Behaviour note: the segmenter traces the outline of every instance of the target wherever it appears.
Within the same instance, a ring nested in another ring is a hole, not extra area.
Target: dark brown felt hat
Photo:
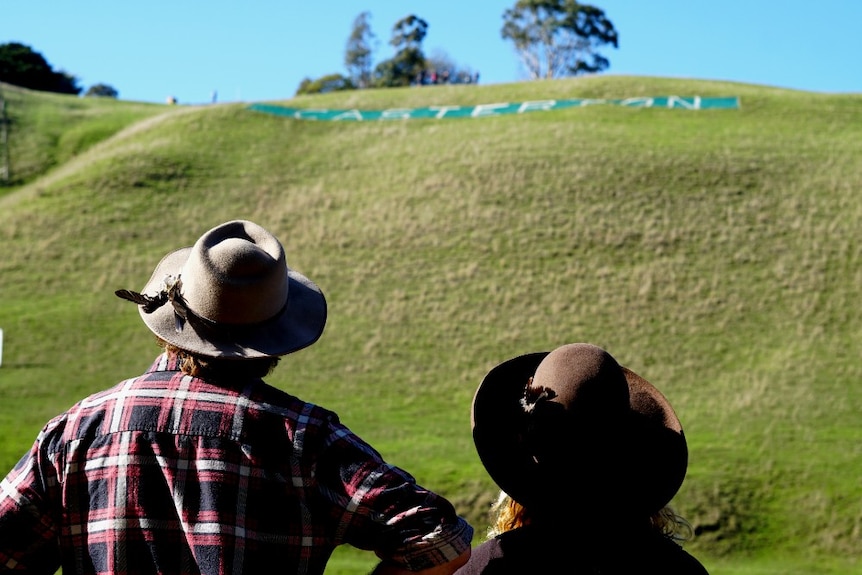
[[[206,356],[230,359],[244,359],[281,356],[311,345],[321,336],[327,317],[326,301],[319,287],[302,274],[288,267],[283,246],[275,236],[258,224],[245,220],[233,220],[217,226],[203,234],[194,245],[171,252],[163,258],[140,293],[124,290],[116,291],[118,296],[138,303],[142,320],[154,334],[179,348]]]
[[[504,492],[526,507],[551,509],[561,507],[649,516],[668,504],[682,485],[686,473],[688,458],[687,444],[680,422],[666,398],[649,382],[618,363],[607,351],[591,344],[572,343],[548,352],[531,353],[508,360],[496,366],[485,376],[474,396],[471,415],[474,442],[480,459],[491,477]]]

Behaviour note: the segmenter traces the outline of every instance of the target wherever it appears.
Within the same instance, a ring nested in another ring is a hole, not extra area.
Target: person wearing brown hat
[[[270,232],[248,220],[233,220],[209,229],[191,246],[171,252],[162,259],[141,292],[118,290],[117,295],[138,304],[141,318],[164,349],[146,373],[84,399],[45,425],[31,449],[0,483],[0,568],[53,575],[60,567],[65,575],[107,573],[134,575],[140,573],[219,575],[279,571],[296,574],[322,574],[335,547],[346,544],[377,553],[379,573],[421,573],[449,575],[469,557],[473,530],[445,498],[418,485],[409,473],[384,461],[378,452],[341,423],[337,414],[268,385],[263,380],[283,356],[312,345],[321,337],[327,317],[327,303],[318,285],[288,265],[282,244]]]
[[[701,563],[680,546],[688,526],[668,505],[683,483],[688,463],[687,443],[680,423],[667,399],[651,383],[619,364],[606,350],[591,344],[571,343],[549,352],[524,354],[499,364],[486,375],[474,395],[471,416],[474,443],[481,462],[501,491],[498,514],[488,539],[475,548],[467,564],[457,571],[458,575],[545,573],[660,574],[701,575],[708,573]]]

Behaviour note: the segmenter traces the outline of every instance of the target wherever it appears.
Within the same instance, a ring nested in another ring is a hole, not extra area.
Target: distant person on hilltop
[[[164,350],[144,374],[86,398],[45,425],[30,450],[0,483],[0,569],[52,575],[61,567],[63,574],[262,574],[267,573],[322,574],[335,548],[343,543],[374,552],[380,560],[374,573],[448,575],[468,559],[473,531],[446,499],[418,485],[410,474],[385,462],[377,451],[344,426],[334,412],[306,402],[262,381],[283,357],[313,344],[322,336],[328,308],[320,287],[288,265],[281,242],[254,222],[236,219],[206,231],[193,245],[165,255],[140,293],[121,289],[116,294],[137,304],[140,316]]]
[[[496,506],[497,515],[487,540],[475,548],[467,564],[456,572],[460,575],[498,575],[538,573],[629,575],[706,575],[706,569],[679,544],[690,535],[690,526],[667,505],[683,483],[688,461],[687,444],[679,421],[667,400],[652,384],[620,365],[606,351],[594,345],[574,343],[546,352],[527,354],[503,362],[488,373],[473,397],[472,416],[474,443],[484,467],[502,491]]]

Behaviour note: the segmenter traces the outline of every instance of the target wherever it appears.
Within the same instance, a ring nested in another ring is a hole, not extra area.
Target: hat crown
[[[629,410],[629,388],[622,368],[608,352],[592,344],[568,344],[553,350],[539,364],[527,389],[527,393],[541,389],[551,390],[554,395],[547,400],[562,406],[566,417],[571,419],[584,418],[593,421],[604,418],[612,418],[625,415]]]
[[[326,299],[318,286],[306,276],[288,267],[283,246],[274,235],[259,225],[246,220],[234,220],[219,225],[206,232],[191,246],[174,250],[161,259],[141,293],[118,290],[116,295],[139,303],[139,312],[146,326],[160,338],[181,349],[205,356],[235,359],[247,359],[282,356],[311,345],[321,336],[327,319]]]
[[[555,349],[541,361],[525,390],[525,407],[528,413],[524,433],[525,444],[531,455],[540,464],[548,483],[564,482],[594,491],[606,488],[622,474],[621,453],[630,416],[629,387],[621,367],[607,351],[590,344],[569,344]],[[573,465],[592,472],[588,474],[578,474],[573,478],[563,471]]]
[[[288,298],[288,283],[286,257],[281,243],[256,223],[236,221],[210,230],[197,241],[180,273],[182,284],[181,293],[189,308],[198,316],[215,323],[234,324],[238,325],[259,323],[275,317],[284,307]]]

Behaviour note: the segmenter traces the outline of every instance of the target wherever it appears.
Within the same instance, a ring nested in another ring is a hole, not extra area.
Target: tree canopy
[[[324,93],[346,90],[351,90],[356,88],[351,79],[339,74],[336,73],[323,76],[317,79],[306,78],[302,80],[296,92],[296,95]]]
[[[336,73],[328,74],[316,79],[304,77],[297,90],[296,95],[354,89],[396,87],[419,84],[454,83],[468,83],[478,81],[478,73],[458,65],[442,51],[427,58],[421,47],[429,28],[428,22],[413,13],[396,22],[392,29],[392,36],[389,43],[396,51],[393,57],[382,61],[372,68],[376,37],[370,27],[370,12],[361,12],[354,20],[350,35],[347,41],[344,56],[344,64],[347,71],[346,75]]]
[[[35,90],[78,95],[81,91],[76,78],[62,71],[54,71],[42,55],[23,44],[14,42],[12,43],[0,44],[0,81],[18,86]]]
[[[94,96],[95,97],[117,98],[119,94],[117,90],[111,86],[103,83],[99,83],[89,87],[85,94],[88,97]]]
[[[575,0],[518,0],[513,8],[506,10],[503,15],[504,25],[501,31],[502,38],[513,41],[516,50],[531,79],[547,78],[603,71],[609,67],[609,60],[596,51],[607,44],[618,48],[618,34],[613,25],[602,10],[594,6],[580,3]]]
[[[344,61],[349,76],[353,84],[359,88],[366,88],[370,85],[372,69],[374,48],[373,44],[375,37],[370,26],[370,13],[366,11],[358,15],[354,21],[352,30],[347,42]]]
[[[394,57],[379,63],[375,69],[375,85],[382,87],[392,87],[407,86],[414,82],[425,68],[426,62],[421,45],[427,33],[428,25],[426,21],[412,14],[400,20],[394,25],[392,38],[389,43],[397,50]]]

